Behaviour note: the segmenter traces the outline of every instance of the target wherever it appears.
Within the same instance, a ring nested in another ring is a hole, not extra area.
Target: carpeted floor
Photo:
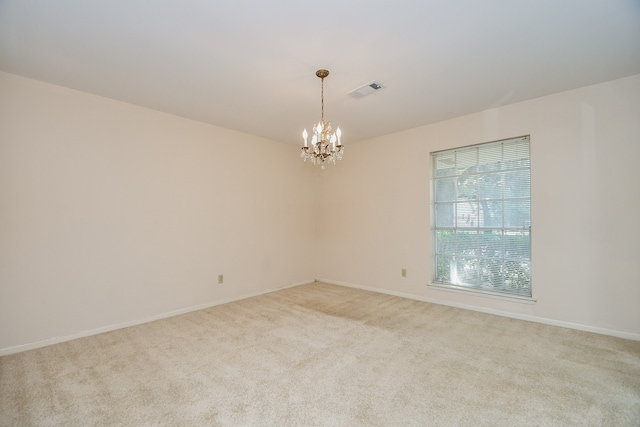
[[[516,320],[333,285],[314,283],[133,327],[0,358],[0,426],[182,425],[189,426],[631,426],[640,426],[640,342]]]

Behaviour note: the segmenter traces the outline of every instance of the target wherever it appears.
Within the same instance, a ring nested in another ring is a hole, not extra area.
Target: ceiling
[[[640,73],[640,0],[323,0],[235,0],[0,0],[0,70],[292,144],[302,143],[301,131],[320,119],[320,82],[314,71],[325,67],[332,73],[325,81],[325,118],[342,129],[345,144],[507,104]],[[376,80],[385,88],[359,100],[346,93]]]

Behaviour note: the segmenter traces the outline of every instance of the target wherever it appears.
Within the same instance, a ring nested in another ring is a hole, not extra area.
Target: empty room
[[[225,426],[640,426],[640,3],[631,0],[453,1],[432,0],[356,1],[162,1],[0,0],[0,426],[184,425]]]

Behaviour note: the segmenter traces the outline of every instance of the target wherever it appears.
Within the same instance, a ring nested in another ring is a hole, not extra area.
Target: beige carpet
[[[182,425],[194,426],[640,426],[640,342],[526,322],[333,285],[314,283],[159,321],[0,358],[0,426]]]

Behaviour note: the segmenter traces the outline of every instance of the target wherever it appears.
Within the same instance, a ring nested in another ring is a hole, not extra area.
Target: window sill
[[[506,294],[478,289],[459,286],[435,283],[428,284],[428,286],[437,290],[469,295],[477,296],[495,299],[526,304],[534,304],[538,300],[533,297]]]

